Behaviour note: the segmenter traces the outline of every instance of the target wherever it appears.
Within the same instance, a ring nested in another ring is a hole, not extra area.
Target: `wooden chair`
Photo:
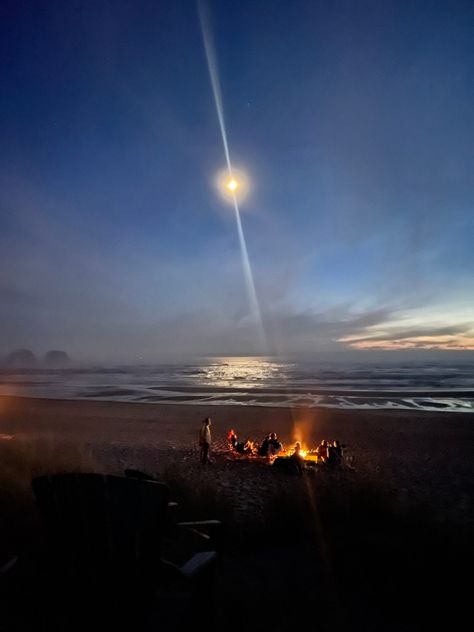
[[[78,630],[85,625],[102,629],[128,629],[131,624],[137,630],[144,624],[158,591],[161,601],[166,602],[166,593],[173,590],[189,596],[189,603],[205,587],[209,590],[216,558],[215,551],[201,551],[183,564],[177,565],[162,558],[162,546],[166,531],[170,491],[167,485],[156,481],[88,473],[71,473],[37,477],[31,483],[45,528],[48,554],[45,562],[47,582],[54,598],[54,610],[60,611],[60,629],[72,629],[75,623]]]
[[[220,547],[222,539],[222,524],[220,520],[213,519],[186,521],[177,521],[176,517],[178,512],[179,507],[177,502],[170,500],[168,503],[168,516],[167,525],[169,534],[184,541],[193,542],[195,546],[200,550],[216,549]],[[128,468],[124,470],[124,475],[128,478],[135,478],[139,480],[149,480],[159,482],[154,476],[141,470]]]

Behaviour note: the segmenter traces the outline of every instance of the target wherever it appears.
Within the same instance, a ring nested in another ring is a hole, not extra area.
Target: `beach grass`
[[[95,471],[96,466],[90,456],[83,447],[65,444],[43,438],[35,440],[31,439],[19,441],[4,440],[0,442],[0,521],[2,536],[0,550],[7,554],[9,549],[16,552],[26,551],[37,547],[38,519],[31,486],[32,479],[39,475],[66,472]]]

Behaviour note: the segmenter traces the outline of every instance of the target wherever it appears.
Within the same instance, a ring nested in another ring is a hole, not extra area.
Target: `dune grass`
[[[65,472],[94,471],[95,465],[85,448],[44,440],[30,441],[0,441],[0,528],[3,536],[0,545],[0,552],[11,550],[18,552],[24,551],[36,546],[36,538],[38,530],[38,519],[31,486],[32,479],[38,475]]]

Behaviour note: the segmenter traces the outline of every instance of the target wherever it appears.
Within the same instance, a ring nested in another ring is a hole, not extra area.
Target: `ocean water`
[[[288,362],[267,358],[209,358],[190,363],[131,366],[76,366],[65,369],[0,369],[0,395],[113,401],[218,405],[290,407],[320,407],[350,409],[408,409],[465,412],[474,412],[474,361],[456,364],[424,363],[377,364]]]

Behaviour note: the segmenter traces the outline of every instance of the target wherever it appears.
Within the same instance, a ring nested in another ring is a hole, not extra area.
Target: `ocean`
[[[373,364],[296,362],[279,361],[272,358],[240,357],[220,357],[179,364],[165,364],[130,366],[73,366],[61,369],[0,369],[0,395],[10,395],[49,398],[134,402],[280,407],[319,407],[349,409],[407,409],[468,413],[474,411],[474,362],[448,364],[419,362]]]

